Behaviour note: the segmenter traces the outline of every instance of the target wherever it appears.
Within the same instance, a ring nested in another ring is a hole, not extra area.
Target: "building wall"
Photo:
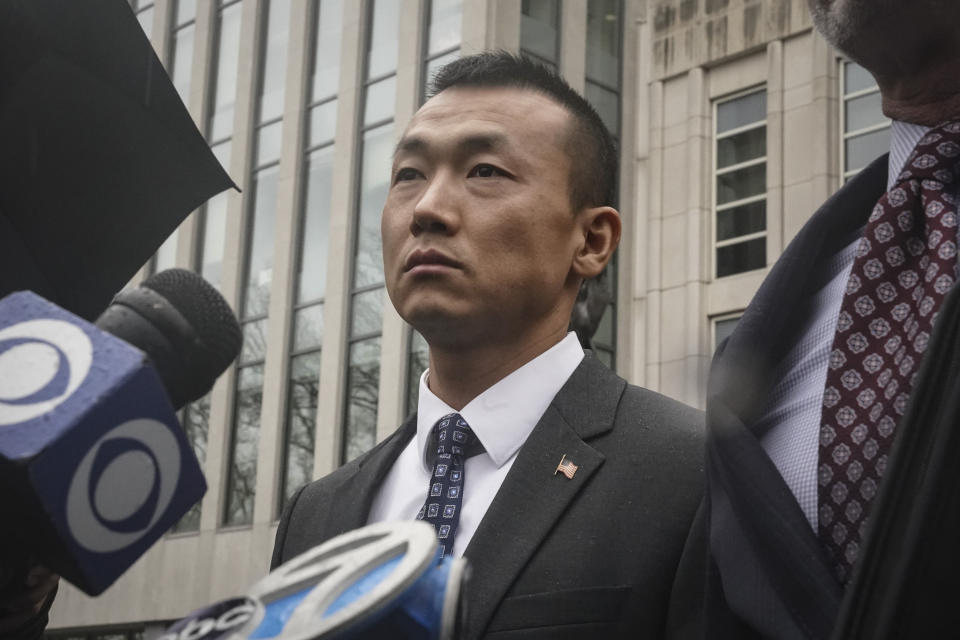
[[[805,0],[674,0],[649,3],[649,84],[643,89],[650,104],[634,168],[645,193],[638,193],[636,218],[647,221],[638,227],[636,273],[639,285],[633,291],[635,342],[646,345],[629,373],[633,381],[702,408],[710,357],[715,347],[715,320],[737,316],[745,307],[788,242],[816,208],[839,184],[839,57],[811,28]],[[717,232],[715,172],[715,104],[752,89],[763,89],[766,99],[766,258],[754,269],[718,277],[714,261],[714,237]],[[638,66],[644,67],[643,51],[638,54]]]

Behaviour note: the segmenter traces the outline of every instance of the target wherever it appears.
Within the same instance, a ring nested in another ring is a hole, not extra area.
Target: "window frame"
[[[767,203],[769,198],[769,186],[765,170],[763,193],[735,200],[718,205],[718,178],[723,175],[754,166],[768,166],[769,152],[769,140],[765,139],[763,156],[718,169],[718,151],[719,141],[744,133],[762,128],[766,129],[768,125],[769,101],[763,119],[731,129],[722,133],[718,133],[718,112],[720,105],[754,94],[767,92],[766,83],[760,83],[711,100],[711,115],[712,119],[711,138],[711,272],[713,280],[735,276],[765,268],[770,255],[765,255],[764,264],[756,268],[723,275],[718,275],[718,252],[722,248],[769,237],[768,209],[764,208],[764,230],[725,239],[721,241],[717,241],[718,216],[721,212],[761,201]]]

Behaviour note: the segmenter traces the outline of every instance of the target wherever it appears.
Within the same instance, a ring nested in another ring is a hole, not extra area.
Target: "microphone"
[[[355,638],[394,638],[400,640],[453,640],[459,637],[465,610],[462,592],[467,573],[467,561],[462,558],[442,557],[433,527],[420,521],[377,523],[342,534],[290,560],[256,583],[245,594],[199,609],[171,626],[156,640],[239,640],[249,638],[270,638],[277,640],[348,640]]]
[[[215,288],[194,271],[173,268],[160,272],[146,279],[139,287],[119,292],[95,323],[97,327],[144,351],[150,358],[161,378],[173,405],[177,409],[207,394],[218,377],[239,354],[242,341],[240,326],[230,306]]]
[[[3,554],[19,565],[28,554],[91,596],[101,594],[191,507],[207,490],[200,467],[174,413],[174,407],[203,396],[239,351],[242,336],[236,318],[217,291],[193,272],[176,269],[157,274],[135,289],[119,293],[95,326],[29,292],[18,292],[0,299],[0,485],[7,494],[7,523]]]

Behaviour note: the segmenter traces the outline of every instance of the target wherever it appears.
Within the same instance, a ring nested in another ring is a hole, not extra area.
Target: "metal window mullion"
[[[885,118],[885,121],[863,128],[851,131],[844,131],[843,136],[843,140],[845,141],[852,138],[877,132],[891,127],[891,120]]]
[[[557,63],[532,52],[532,51],[521,47],[520,52],[522,55],[549,66],[557,66]]]
[[[257,130],[277,123],[283,121],[283,114],[280,115],[265,121],[260,122],[254,127],[256,131]]]
[[[310,307],[324,304],[325,300],[324,298],[319,298],[306,301],[295,303],[292,308],[293,311],[299,311]]]
[[[305,110],[308,111],[316,107],[318,107],[333,101],[337,99],[338,95],[337,92],[318,99],[311,101],[306,104]]]
[[[600,87],[618,95],[620,94],[620,88],[609,85],[602,81],[593,79],[589,76],[585,76],[585,81],[590,84]]]
[[[335,143],[335,139],[330,139],[311,146],[306,147],[304,151],[304,156],[309,155],[314,152],[328,147],[332,147]]]
[[[879,93],[880,91],[878,86],[874,85],[874,86],[848,93],[843,94],[843,98],[844,102],[845,102],[868,95]]]
[[[765,153],[763,156],[732,165],[721,168],[715,168],[715,175],[719,177],[720,176],[735,172],[742,169],[748,168],[762,164],[765,164],[767,160],[767,156]]]
[[[715,208],[716,213],[718,213],[752,203],[766,200],[766,192],[722,204],[717,204]]]
[[[360,132],[362,138],[362,134],[369,132],[369,131],[388,124],[392,124],[394,120],[393,115],[389,118],[385,119],[366,125],[362,126]]]
[[[380,282],[352,289],[351,292],[351,297],[361,294],[376,290],[385,288],[385,282],[382,281]]]
[[[766,126],[768,120],[764,119],[722,132],[715,132],[715,136],[717,141],[731,137],[743,133],[755,130]]]
[[[321,346],[316,346],[314,347],[306,347],[301,349],[295,350],[291,349],[289,353],[288,364],[288,369],[291,362],[294,358],[305,355],[309,355],[315,353],[320,353],[322,350]]]
[[[238,361],[237,368],[238,370],[241,369],[259,365],[265,365],[265,357],[258,359],[240,363]]]
[[[365,91],[369,86],[390,78],[391,77],[396,75],[396,71],[395,69],[363,81]]]
[[[213,141],[208,141],[209,146],[212,147],[229,142],[232,142],[232,138],[233,134],[231,134],[223,138],[218,139]],[[212,127],[212,122],[208,126]],[[212,120],[212,115],[210,119]]]
[[[262,165],[256,165],[251,173],[256,174],[279,165],[281,160],[277,159],[278,160],[273,160]]]
[[[351,336],[347,341],[348,349],[355,344],[361,342],[368,340],[382,337],[382,330],[379,331],[369,332],[355,336]]]
[[[449,47],[445,49],[435,53],[428,56],[424,56],[424,67],[429,62],[437,59],[444,56],[455,52],[461,49],[463,43],[458,43],[457,45]]]
[[[749,234],[738,236],[721,241],[716,241],[715,245],[717,249],[731,245],[744,243],[753,240],[767,236],[767,230],[756,232]]]
[[[243,325],[268,319],[268,313],[263,313],[243,318],[240,323]]]

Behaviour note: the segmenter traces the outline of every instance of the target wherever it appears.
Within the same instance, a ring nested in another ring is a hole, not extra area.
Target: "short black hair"
[[[618,162],[613,138],[594,108],[562,78],[554,71],[533,59],[503,51],[488,51],[456,59],[440,68],[430,82],[428,97],[432,97],[447,89],[455,87],[487,87],[496,88],[509,87],[533,90],[553,99],[568,111],[572,117],[566,143],[567,151],[571,158],[570,197],[574,210],[594,206],[613,206]]]

